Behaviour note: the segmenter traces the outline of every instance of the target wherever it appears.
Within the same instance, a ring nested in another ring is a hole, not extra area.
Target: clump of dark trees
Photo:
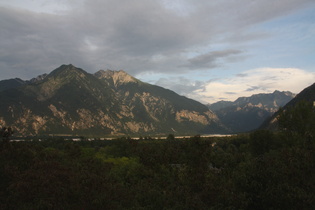
[[[111,141],[86,141],[74,142],[56,138],[39,141],[13,142],[3,142],[0,146],[0,209],[312,209],[315,205],[315,114],[311,104],[304,102],[295,107],[280,113],[279,122],[280,131],[276,132],[261,130],[246,134],[223,138],[203,138],[197,136],[186,139],[176,139],[172,135],[166,140],[133,140],[129,138],[123,138]]]
[[[3,142],[9,141],[9,139],[12,135],[14,132],[11,127],[4,127],[0,128],[0,140],[5,141]]]

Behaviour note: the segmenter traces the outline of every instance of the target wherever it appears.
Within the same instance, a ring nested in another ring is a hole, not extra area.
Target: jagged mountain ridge
[[[309,86],[304,89],[299,93],[289,102],[284,106],[282,107],[284,111],[291,107],[294,107],[298,102],[303,101],[308,101],[314,103],[315,101],[315,83]],[[277,118],[279,114],[278,112],[275,112],[273,115],[266,119],[260,127],[260,129],[267,129],[276,130],[277,128]]]
[[[281,107],[288,103],[296,95],[288,91],[275,91],[272,93],[268,94],[256,94],[249,97],[241,97],[233,102],[229,101],[221,101],[207,106],[211,109],[210,110],[214,111],[220,120],[235,133],[244,132],[250,131],[256,129],[269,117],[273,114]]]
[[[78,134],[82,135],[131,134],[166,134],[170,133],[183,134],[210,133],[218,133],[227,132],[226,128],[222,125],[214,113],[209,110],[206,106],[198,102],[179,95],[172,91],[157,86],[144,83],[122,71],[99,71],[93,75],[72,65],[63,65],[50,73],[31,83],[0,91],[0,125],[12,126],[19,134],[25,135],[46,134]]]

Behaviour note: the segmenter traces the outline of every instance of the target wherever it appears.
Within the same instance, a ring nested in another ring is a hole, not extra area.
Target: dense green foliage
[[[298,135],[306,137],[309,136],[314,136],[315,134],[315,129],[313,129],[315,126],[315,114],[314,110],[313,103],[308,101],[303,100],[296,103],[294,107],[289,107],[286,109],[280,109],[279,114],[279,125],[280,129],[285,131],[290,132],[291,135]]]
[[[312,209],[315,205],[315,140],[313,136],[313,127],[306,125],[295,128],[293,120],[300,117],[299,113],[308,112],[304,117],[307,123],[311,122],[313,108],[302,103],[283,114],[280,124],[282,130],[277,133],[262,130],[247,134],[223,138],[204,138],[197,136],[187,139],[177,139],[171,134],[164,140],[144,138],[140,140],[133,140],[129,138],[123,138],[111,141],[66,141],[62,139],[50,139],[39,141],[11,142],[6,141],[0,143],[0,209]],[[285,117],[289,118],[282,122]]]
[[[76,142],[53,139],[43,141],[13,142],[2,143],[0,150],[0,209],[212,209],[311,209],[315,204],[315,148],[313,140],[304,145],[302,137],[295,143],[287,143],[288,136],[284,134],[274,134],[267,131],[257,131],[249,136],[245,135],[226,138],[201,138],[197,136],[189,139],[181,140],[131,140],[125,138],[113,141],[84,141]]]

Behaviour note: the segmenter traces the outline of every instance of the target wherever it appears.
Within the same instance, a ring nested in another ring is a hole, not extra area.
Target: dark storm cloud
[[[182,2],[187,6],[179,12],[175,9],[165,7],[162,0],[99,0],[73,1],[69,0],[68,10],[57,14],[38,13],[17,9],[0,7],[0,70],[3,78],[20,77],[28,79],[42,73],[50,71],[62,64],[71,63],[92,72],[102,68],[123,69],[134,75],[145,71],[158,72],[180,72],[201,68],[212,68],[222,64],[221,61],[232,62],[241,51],[237,50],[224,49],[188,59],[184,54],[199,47],[210,46],[218,37],[222,36],[244,42],[249,41],[244,39],[238,39],[240,34],[244,37],[252,37],[246,29],[252,25],[278,17],[303,7],[313,0],[279,0],[270,2],[249,0],[235,1],[224,1],[216,2],[203,0],[197,1],[187,0]],[[184,68],[177,68],[181,63]]]

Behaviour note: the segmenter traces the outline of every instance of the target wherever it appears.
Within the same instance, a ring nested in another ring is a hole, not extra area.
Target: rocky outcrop
[[[130,83],[134,83],[138,81],[137,79],[128,74],[124,71],[123,70],[115,71],[109,70],[103,71],[105,70],[100,70],[94,74],[97,78],[101,79],[105,79],[111,81],[115,87],[119,86],[120,85]]]

